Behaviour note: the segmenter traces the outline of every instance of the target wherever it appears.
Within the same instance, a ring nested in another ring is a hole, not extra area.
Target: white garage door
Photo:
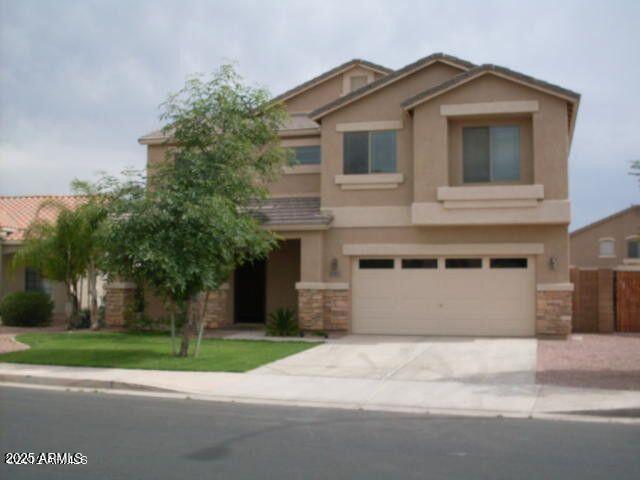
[[[529,336],[535,333],[535,268],[533,258],[529,257],[510,258],[492,257],[379,258],[358,258],[353,261],[352,290],[353,319],[352,328],[354,333],[389,334],[510,336]]]

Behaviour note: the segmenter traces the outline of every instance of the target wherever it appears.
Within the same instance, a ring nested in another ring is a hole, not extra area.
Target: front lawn
[[[17,340],[32,347],[27,350],[0,355],[0,362],[49,365],[169,370],[243,372],[316,346],[318,343],[211,339],[203,339],[198,357],[178,358],[171,355],[171,337],[163,334],[143,333],[79,333],[72,332],[53,334],[38,333],[18,335]]]

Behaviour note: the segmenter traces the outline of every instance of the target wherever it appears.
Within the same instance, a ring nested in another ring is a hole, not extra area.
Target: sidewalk
[[[7,384],[28,383],[75,388],[108,389],[147,391],[157,394],[177,394],[205,400],[279,404],[287,405],[423,413],[452,413],[464,415],[497,415],[526,417],[557,413],[640,408],[640,392],[594,389],[583,389],[541,385],[497,385],[450,381],[415,381],[296,376],[244,373],[186,372],[27,365],[0,363],[0,382]]]

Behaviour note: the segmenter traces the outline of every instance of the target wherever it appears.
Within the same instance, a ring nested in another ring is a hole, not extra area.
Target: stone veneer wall
[[[116,327],[123,326],[125,322],[125,314],[127,309],[132,303],[134,299],[135,288],[135,284],[131,284],[122,282],[114,282],[106,286],[105,319],[107,326]]]
[[[105,320],[107,325],[116,327],[123,326],[125,322],[125,316],[127,308],[133,302],[135,289],[135,284],[122,282],[115,282],[106,286]],[[227,313],[228,305],[228,289],[222,289],[213,291],[209,294],[205,315],[206,328],[217,328],[229,325],[229,321]],[[202,303],[206,296],[202,295],[198,308],[202,308]]]
[[[211,291],[208,298],[206,308],[204,315],[206,328],[218,328],[230,325],[230,320],[228,314],[228,307],[229,289],[221,289],[219,290]],[[201,295],[201,301],[204,302],[205,295]],[[201,308],[202,303],[200,303],[199,308]]]
[[[349,290],[319,289],[298,289],[298,307],[299,325],[302,330],[323,330],[332,331],[341,330],[343,331],[348,330],[349,312]]]
[[[572,299],[572,291],[550,291],[537,291],[536,312],[536,333],[540,335],[549,335],[566,336],[571,333]]]

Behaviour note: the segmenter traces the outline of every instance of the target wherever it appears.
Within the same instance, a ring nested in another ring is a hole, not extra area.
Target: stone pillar
[[[299,325],[301,330],[323,331],[347,331],[349,327],[349,297],[348,284],[336,283],[324,283],[320,282],[312,283],[299,282],[296,286],[298,293],[298,309]]]
[[[326,289],[324,292],[324,329],[328,331],[347,331],[349,328],[349,315],[350,311],[349,304],[349,291],[346,289]]]
[[[298,316],[299,326],[301,330],[313,330],[318,331],[324,329],[324,290],[316,288],[298,288]]]
[[[572,297],[572,291],[569,289],[541,289],[539,285],[537,293],[536,306],[536,334],[541,335],[566,336],[571,333]]]
[[[209,292],[206,308],[204,313],[205,327],[208,328],[218,328],[228,326],[231,324],[228,312],[229,290],[228,286],[222,286],[220,289]],[[204,301],[205,296],[204,293],[201,297],[202,301]]]
[[[135,289],[136,289],[135,283],[129,282],[112,282],[106,285],[105,321],[107,326],[114,327],[124,326],[125,321],[125,315],[127,310],[134,300]]]

